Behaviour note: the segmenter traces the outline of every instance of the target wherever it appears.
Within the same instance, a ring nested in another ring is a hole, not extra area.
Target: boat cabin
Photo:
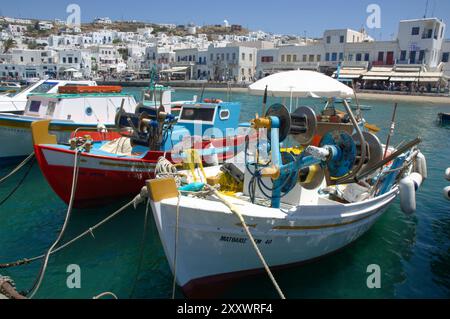
[[[170,114],[172,111],[172,92],[173,90],[169,87],[162,86],[156,85],[158,86],[148,88],[142,91],[142,95],[143,107],[144,107],[143,111],[148,111],[149,108],[155,110],[161,106],[161,103],[164,107],[165,112]]]
[[[134,112],[137,103],[132,95],[120,93],[97,93],[67,94],[55,93],[53,94],[33,94],[28,97],[28,101],[26,105],[24,115],[43,119],[62,120],[88,124],[97,123],[109,124],[114,123],[116,114],[124,101],[123,109],[127,112]]]
[[[236,130],[239,126],[241,104],[236,102],[222,102],[218,103],[186,103],[182,106],[178,120],[174,130],[179,133],[183,131],[188,131],[191,136],[206,136],[212,138],[220,138],[229,135],[234,135]]]

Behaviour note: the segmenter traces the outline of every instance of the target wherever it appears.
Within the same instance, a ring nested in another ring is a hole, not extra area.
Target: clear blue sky
[[[89,0],[73,0],[69,1],[41,0],[37,1],[27,0],[3,0],[0,6],[0,15],[28,18],[53,19],[57,18],[66,20],[67,15],[65,11],[68,4],[75,3],[80,5],[82,12],[82,22],[88,22],[97,17],[109,17],[115,20],[140,20],[148,22],[185,24],[192,22],[200,25],[205,24],[221,24],[225,18],[232,24],[240,24],[253,30],[261,30],[277,33],[304,35],[320,37],[324,29],[335,28],[347,28],[359,29],[364,26],[368,15],[365,10],[370,3],[378,4],[381,8],[381,29],[368,30],[370,34],[377,39],[390,39],[397,31],[398,21],[402,19],[420,18],[424,15],[427,0],[323,0],[319,1],[287,0],[181,0],[125,0],[121,1]],[[428,17],[433,14],[450,25],[450,0],[429,0]]]

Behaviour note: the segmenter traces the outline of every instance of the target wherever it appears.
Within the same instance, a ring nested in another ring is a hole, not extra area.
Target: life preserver
[[[223,101],[219,99],[207,99],[209,98],[205,99],[204,100],[205,103],[218,104],[222,103]]]

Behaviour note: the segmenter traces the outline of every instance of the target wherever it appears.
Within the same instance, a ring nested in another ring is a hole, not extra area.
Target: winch
[[[374,135],[368,132],[352,135],[344,131],[329,131],[322,138],[319,146],[312,146],[311,143],[317,133],[317,118],[315,112],[309,107],[300,107],[291,114],[283,104],[275,104],[269,108],[264,117],[253,119],[252,128],[259,130],[267,130],[267,143],[258,142],[258,149],[253,160],[246,159],[246,191],[253,201],[260,195],[271,200],[271,206],[278,209],[281,204],[281,199],[287,196],[296,187],[300,186],[308,190],[316,189],[326,181],[328,185],[335,185],[338,180],[365,170],[381,159],[383,151],[382,145]],[[306,146],[303,152],[296,154],[281,151],[280,145],[286,140],[290,136],[302,146]],[[270,160],[262,161],[260,156],[264,153],[269,154]],[[260,150],[261,145],[266,145],[267,150]],[[360,146],[365,145],[365,150]]]

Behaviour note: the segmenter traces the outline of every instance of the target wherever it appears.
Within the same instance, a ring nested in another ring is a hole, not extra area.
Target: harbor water
[[[397,200],[371,230],[354,244],[333,255],[303,266],[274,273],[287,298],[450,298],[450,203],[442,195],[443,187],[450,185],[444,178],[445,169],[450,166],[450,128],[437,127],[436,120],[438,112],[450,112],[450,105],[433,105],[408,103],[399,105],[396,130],[393,142],[394,146],[421,136],[424,140],[421,149],[428,159],[429,176],[417,195],[417,212],[411,216],[405,216],[400,209],[400,205]],[[107,224],[73,245],[52,256],[41,288],[36,298],[92,298],[106,291],[112,292],[122,299],[131,298],[171,298],[173,279],[150,212],[145,226],[145,204],[136,210],[130,208]],[[0,263],[10,262],[43,254],[56,238],[64,220],[67,206],[52,192],[36,164],[14,195],[0,207]],[[276,298],[277,294],[265,275],[241,280],[230,287],[221,297],[242,298]],[[106,217],[126,202],[116,202],[100,209],[90,210],[75,210],[63,242],[71,239]],[[360,101],[374,108],[370,111],[365,111],[364,116],[369,123],[378,125],[383,130],[377,135],[385,142],[393,109],[392,103],[384,102]],[[1,275],[11,276],[15,281],[20,292],[31,288],[41,266],[40,261],[32,264],[15,268],[0,270]],[[261,108],[262,97],[250,96],[244,93],[233,93],[230,99],[242,102],[242,122],[251,119]],[[368,265],[379,265],[381,269],[381,289],[371,289],[367,287]],[[69,289],[67,283],[71,264],[79,266],[81,271],[81,288]],[[26,170],[24,170],[0,186],[0,203],[20,181]],[[180,90],[174,93],[174,100],[190,100],[194,94],[201,95],[199,91]],[[206,92],[204,97],[228,100],[227,93]],[[301,104],[321,106],[321,100],[302,100]],[[139,99],[140,88],[126,88]],[[7,174],[13,167],[0,167],[0,176]],[[245,258],[258,258],[250,255]],[[178,291],[178,297],[184,297]]]

